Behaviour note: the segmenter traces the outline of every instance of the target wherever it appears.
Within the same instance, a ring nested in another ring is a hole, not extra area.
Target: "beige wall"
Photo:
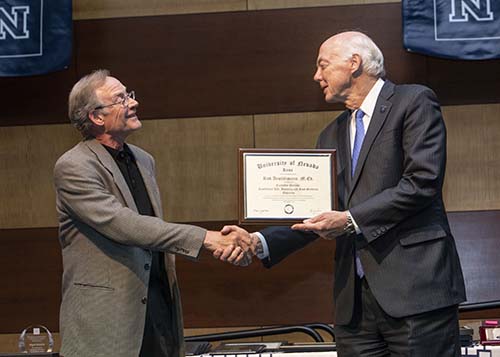
[[[333,112],[313,112],[229,117],[152,120],[144,121],[143,129],[131,137],[130,141],[150,151],[156,157],[158,178],[165,208],[166,219],[174,221],[237,220],[237,148],[244,147],[286,148],[312,148],[321,129],[339,113]],[[54,207],[54,192],[52,186],[52,169],[57,158],[79,140],[79,134],[69,125],[50,125],[7,127],[0,127],[0,184],[3,188],[0,192],[0,228],[44,227],[57,225]],[[443,111],[448,131],[448,162],[444,193],[447,209],[451,211],[500,209],[500,163],[498,159],[500,124],[500,104],[457,106],[444,107]]]
[[[143,0],[139,1],[135,0],[73,0],[73,19],[89,19],[122,17],[145,16],[176,14],[220,12],[288,8],[328,6],[380,3],[398,2],[401,0]]]

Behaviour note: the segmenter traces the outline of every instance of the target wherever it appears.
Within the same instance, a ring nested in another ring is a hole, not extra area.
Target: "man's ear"
[[[90,120],[97,126],[103,126],[104,124],[104,118],[102,114],[99,110],[95,110],[88,114]]]
[[[350,65],[351,63],[351,73],[356,77],[362,74],[362,59],[360,55],[355,53],[355,54],[352,55]]]

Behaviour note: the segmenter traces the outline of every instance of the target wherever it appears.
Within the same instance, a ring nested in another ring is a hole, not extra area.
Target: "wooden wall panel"
[[[400,0],[248,0],[248,10],[280,9],[287,8],[313,7],[328,6],[351,5],[361,5],[366,4],[381,3],[400,2]]]
[[[130,137],[130,141],[137,144],[153,154],[157,162],[158,178],[165,209],[165,216],[168,220],[185,221],[235,220],[237,216],[237,148],[243,147],[284,148],[313,148],[321,129],[337,116],[339,112],[311,112],[246,116],[158,120],[144,121],[144,128]],[[0,197],[4,203],[0,208],[0,228],[44,227],[56,225],[52,171],[54,163],[61,154],[80,140],[80,135],[69,124],[61,125],[0,127],[0,184],[5,189],[0,192]],[[442,107],[448,131],[448,156],[447,171],[443,193],[447,209],[453,211],[500,209],[500,166],[498,162],[500,123],[500,104],[452,106]]]
[[[427,57],[426,61],[427,69],[426,83],[437,93],[441,103],[448,104],[457,104],[462,105],[469,104],[492,103],[500,103],[500,87],[498,84],[500,81],[500,61],[485,60],[483,61],[458,61],[458,62],[437,58]],[[476,87],[481,87],[481,92],[490,94],[484,96],[482,100],[475,100],[475,96],[471,92],[478,89]],[[471,85],[475,88],[470,87]]]
[[[199,262],[195,263],[186,259],[177,259],[179,283],[182,293],[185,323],[189,327],[234,326],[243,326],[293,324],[311,321],[331,323],[333,319],[332,281],[333,267],[332,263],[334,246],[331,241],[318,241],[302,250],[272,269],[265,269],[258,261],[246,268],[228,266],[215,260],[207,254],[203,254]]]
[[[205,118],[174,120],[157,120],[144,122],[144,128],[132,136],[130,141],[137,144],[153,154],[156,160],[158,181],[160,188],[166,218],[170,221],[202,221],[235,219],[237,215],[237,151],[239,147],[253,147],[253,124],[251,116],[243,117]]]
[[[74,145],[80,138],[79,134],[69,125],[64,125],[3,127],[0,130],[0,184],[2,188],[0,192],[0,228],[29,227],[40,227],[53,226],[57,224],[55,206],[55,199],[52,180],[54,164],[60,155]]]
[[[462,211],[500,209],[500,167],[497,156],[500,151],[500,120],[500,105],[496,104],[489,105],[449,106],[443,107],[443,113],[447,127],[448,135],[448,154],[447,169],[443,193],[447,209],[451,211]],[[313,148],[317,138],[323,127],[336,117],[339,112],[314,112],[312,113],[298,113],[263,115],[255,115],[255,137],[256,147],[275,148]]]
[[[500,104],[490,105],[452,106],[442,108],[447,127],[448,141],[447,168],[443,193],[447,210],[452,211],[500,209],[500,162],[499,158],[500,148]]]
[[[244,117],[205,118],[174,120],[154,120],[145,122],[142,130],[131,136],[130,141],[151,152],[155,157],[157,165],[157,174],[166,216],[170,221],[197,221],[237,219],[237,148],[242,147],[253,147],[253,123],[251,115]],[[68,124],[62,125],[0,127],[0,182],[2,189],[0,193],[0,228],[44,227],[57,225],[53,184],[53,167],[58,157],[81,140],[77,131]]]
[[[73,62],[69,69],[47,75],[43,75],[30,77],[18,77],[0,78],[0,97],[2,97],[2,102],[6,104],[0,114],[0,127],[5,126],[23,125],[30,124],[34,125],[52,123],[68,123],[67,105],[67,101],[70,90],[79,77],[74,64],[75,53],[73,53]]]
[[[293,8],[365,4],[379,3],[400,2],[400,0],[164,0],[160,1],[156,0],[143,0],[139,2],[132,0],[75,0],[73,3],[73,19],[77,20],[126,17],[149,16],[180,14],[237,11]]]
[[[319,134],[326,125],[336,118],[340,112],[314,112],[310,113],[293,113],[281,114],[255,115],[255,143],[257,148],[314,148]]]
[[[467,299],[466,303],[469,304],[480,301],[485,302],[500,301],[500,281],[497,276],[500,274],[500,264],[497,264],[498,258],[498,248],[500,245],[500,237],[498,233],[500,230],[500,211],[482,211],[480,212],[455,212],[448,215],[452,232],[455,235],[457,248],[463,269],[467,295]],[[483,224],[478,224],[478,219],[482,220]],[[497,306],[498,310],[497,313],[500,312],[500,306]]]
[[[74,61],[72,70],[44,76],[10,79],[0,78],[0,94],[5,102],[10,103],[0,115],[0,125],[55,123],[66,122],[66,97],[75,79],[99,67],[109,68],[129,87],[135,89],[143,105],[142,119],[153,119],[321,111],[342,109],[340,105],[326,105],[318,85],[312,80],[318,47],[331,34],[347,28],[359,28],[370,34],[385,54],[389,79],[399,83],[428,83],[435,89],[443,104],[449,105],[500,102],[500,82],[499,59],[481,62],[441,60],[406,52],[402,47],[401,30],[401,11],[399,3],[340,6],[167,16],[156,16],[74,21],[75,40]]]
[[[203,252],[198,262],[179,257],[177,267],[183,302],[185,323],[186,327],[257,326],[315,321],[332,322],[332,261],[334,244],[330,241],[318,241],[271,270],[265,269],[259,262],[255,262],[248,268],[235,267],[215,260],[208,254]],[[34,321],[44,324],[52,331],[58,331],[58,316],[60,300],[61,268],[60,249],[55,228],[33,230],[0,230],[0,241],[4,249],[0,250],[0,257],[3,263],[0,267],[0,274],[4,277],[2,292],[0,299],[0,333],[9,333],[19,331]],[[235,224],[231,221],[205,224],[201,221],[196,224],[218,230],[226,223]],[[20,259],[29,259],[29,263],[19,264]],[[311,305],[305,310],[304,299]]]
[[[204,251],[197,262],[180,257],[177,261],[177,271],[181,290],[186,328],[198,328],[256,326],[321,322],[331,323],[333,319],[333,261],[335,241],[318,240],[271,269],[266,269],[257,261],[247,268],[234,267],[217,261]],[[57,331],[62,267],[56,228],[30,229],[0,230],[0,241],[2,245],[0,252],[0,274],[3,278],[0,299],[0,333],[15,333],[34,321],[45,324],[53,331]],[[469,302],[498,300],[498,291],[500,283],[497,278],[500,270],[496,252],[499,239],[500,211],[484,211],[480,212],[454,212],[447,214],[455,237],[466,280]],[[499,315],[500,308],[485,311],[469,312],[462,314],[463,318],[483,318]],[[219,229],[225,224],[234,224],[234,221],[193,222],[210,229]],[[262,227],[245,227],[258,230]]]
[[[73,19],[82,19],[112,18],[121,17],[152,16],[174,14],[198,13],[233,11],[241,11],[247,9],[247,0],[149,0],[143,0],[139,1],[135,0],[73,0]]]
[[[77,24],[81,39],[78,54],[80,69],[87,73],[98,63],[105,67],[112,67],[117,75],[136,89],[144,105],[143,118],[193,117],[218,115],[247,114],[267,112],[288,112],[303,107],[304,101],[323,102],[317,95],[320,91],[312,80],[316,52],[319,41],[311,38],[311,33],[297,27],[298,14],[289,13],[277,14],[267,12],[245,12],[226,14],[212,14],[130,19],[116,19],[112,21],[83,21]],[[127,35],[130,43],[130,47],[121,46],[114,40],[126,28],[139,29]],[[103,31],[108,35],[96,44],[95,40]]]
[[[55,332],[59,330],[58,325],[59,308],[61,297],[62,261],[56,228],[39,228],[33,229],[0,230],[0,274],[2,278],[2,285],[0,297],[0,333],[18,333],[31,324],[42,324]]]

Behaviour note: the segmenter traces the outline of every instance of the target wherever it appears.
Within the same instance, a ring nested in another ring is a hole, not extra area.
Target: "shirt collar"
[[[380,93],[384,84],[384,80],[380,79],[379,77],[363,101],[360,107],[360,108],[365,114],[366,115],[371,118],[375,109],[375,106]]]
[[[124,142],[123,148],[122,150],[118,150],[103,144],[101,145],[110,153],[114,160],[118,160],[122,159],[126,156],[128,156],[134,160],[135,160],[135,158],[129,146],[125,143]]]

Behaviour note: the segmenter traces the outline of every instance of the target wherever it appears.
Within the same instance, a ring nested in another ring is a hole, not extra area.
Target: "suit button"
[[[146,304],[147,302],[147,298],[145,297],[144,296],[141,300],[142,305],[143,304]]]
[[[372,237],[377,237],[377,233],[376,232],[372,232]]]
[[[150,264],[146,263],[144,266],[144,268],[146,271],[150,269]]]

